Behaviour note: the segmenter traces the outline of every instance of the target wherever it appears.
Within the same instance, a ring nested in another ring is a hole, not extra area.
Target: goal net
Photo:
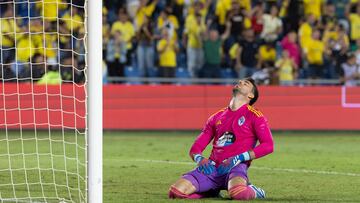
[[[87,68],[86,43],[87,31],[86,27],[87,1],[79,0],[0,0],[0,7],[0,64],[1,68],[0,99],[0,202],[87,202],[87,101],[87,79],[86,74]]]

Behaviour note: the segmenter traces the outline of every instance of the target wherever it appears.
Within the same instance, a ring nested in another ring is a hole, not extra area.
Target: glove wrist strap
[[[249,151],[245,152],[239,155],[239,158],[241,162],[243,162],[251,160],[251,157],[249,152],[247,152]]]
[[[200,154],[196,154],[192,157],[194,157],[194,161],[197,163],[199,163],[204,157]]]

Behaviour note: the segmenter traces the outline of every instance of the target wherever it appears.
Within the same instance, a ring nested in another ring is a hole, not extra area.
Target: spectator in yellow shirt
[[[162,37],[160,41],[158,42],[157,49],[159,56],[159,62],[160,72],[162,77],[170,78],[175,76],[175,69],[177,65],[176,57],[178,50],[178,46],[176,41],[171,38],[167,29],[162,29]]]
[[[68,3],[64,2],[64,0],[44,0],[42,1],[38,1],[36,5],[36,8],[39,9],[40,12],[44,18],[44,20],[46,20],[52,22],[56,22],[58,17],[59,17],[59,13],[60,13],[68,7]]]
[[[189,72],[191,77],[197,77],[199,72],[203,65],[204,61],[203,45],[202,40],[203,35],[206,30],[206,26],[204,21],[200,13],[196,13],[198,14],[195,14],[195,21],[187,21],[183,39],[186,40],[187,38],[187,44],[186,48],[187,52],[187,64]]]
[[[209,6],[211,5],[212,1],[213,0],[190,0],[190,5],[188,5],[187,12],[188,16],[190,15],[194,15],[195,13],[199,13],[205,18],[208,13]],[[179,1],[185,1],[183,0],[176,0]]]
[[[303,0],[304,6],[304,14],[306,15],[313,14],[316,20],[320,20],[322,13],[322,8],[326,1],[327,0]]]
[[[26,78],[30,78],[30,71],[29,66],[30,62],[30,58],[32,58],[35,53],[35,47],[33,42],[30,37],[29,33],[20,34],[16,41],[16,62],[12,64],[11,68],[13,73],[20,78],[24,79]]]
[[[205,21],[206,13],[203,12],[203,10],[206,5],[205,5],[200,1],[197,0],[192,3],[190,7],[189,5],[189,10],[185,20],[185,29],[194,24],[195,24],[196,19],[196,15],[201,15],[204,21]]]
[[[221,32],[222,34],[225,30],[226,21],[226,17],[228,12],[231,8],[232,0],[218,0],[216,4],[215,14],[218,20],[220,34]]]
[[[172,8],[170,7],[166,7],[165,9],[160,12],[160,15],[157,20],[157,29],[159,30],[163,30],[163,28],[167,28],[165,29],[169,31],[168,32],[169,37],[173,39],[173,40],[177,40],[177,31],[179,28],[179,24],[178,20],[172,13]]]
[[[14,61],[15,59],[15,49],[13,49],[15,40],[15,32],[21,32],[20,26],[19,28],[16,20],[15,22],[13,17],[14,15],[14,10],[13,6],[8,6],[0,20],[0,42],[1,50],[0,48],[1,54],[1,63],[5,63],[7,64]]]
[[[130,21],[127,13],[125,9],[121,8],[119,11],[118,20],[112,25],[111,32],[113,35],[115,32],[116,31],[120,31],[122,35],[122,39],[127,43],[127,65],[129,65],[131,61],[132,47],[133,49],[132,43],[133,39],[135,36],[135,30],[133,25]]]
[[[25,64],[30,62],[30,58],[32,58],[35,53],[35,49],[34,42],[30,36],[29,33],[25,32],[26,33],[18,34],[16,41],[16,62],[18,63]]]
[[[350,34],[351,43],[354,44],[357,39],[360,39],[360,3],[358,3],[356,9],[356,13],[350,13],[348,16],[348,21],[349,19],[351,29]]]
[[[326,48],[324,42],[320,40],[320,31],[318,30],[314,30],[312,34],[312,38],[309,44],[305,50],[306,57],[307,61],[309,64],[310,77],[314,79],[321,78],[323,77],[324,67],[324,55],[326,52]]]
[[[239,0],[240,6],[240,7],[244,8],[246,12],[250,13],[252,8],[251,7],[251,0]]]
[[[297,77],[297,65],[292,58],[289,57],[289,54],[287,50],[283,50],[282,55],[282,57],[276,61],[275,66],[277,69],[277,73],[281,85],[291,85],[296,77]]]
[[[72,34],[76,36],[81,28],[84,27],[84,22],[83,18],[79,12],[79,11],[77,7],[72,7],[72,10],[68,10],[61,18],[65,23],[66,26],[68,30],[70,30]]]
[[[310,15],[306,16],[306,21],[302,23],[299,29],[298,33],[300,41],[300,45],[302,49],[306,49],[306,48],[311,40],[312,32],[315,21],[314,15],[312,14],[308,14]]]
[[[144,21],[144,18],[152,16],[153,13],[155,9],[156,5],[158,2],[158,0],[148,1],[150,0],[140,0],[140,4],[137,10],[135,17],[135,25],[137,30],[140,29]]]
[[[259,57],[258,63],[257,67],[262,68],[266,68],[273,67],[275,63],[276,57],[276,51],[273,43],[271,42],[266,42],[265,44],[260,46],[258,55]]]

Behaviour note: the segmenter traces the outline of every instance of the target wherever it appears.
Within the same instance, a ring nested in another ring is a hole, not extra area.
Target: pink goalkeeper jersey
[[[274,145],[272,135],[266,118],[262,114],[261,112],[248,105],[244,105],[234,112],[228,107],[212,115],[208,120],[200,135],[196,139],[190,150],[190,156],[197,154],[201,154],[208,144],[212,141],[213,148],[210,157],[210,159],[216,162],[217,166],[225,159],[242,153],[249,150],[253,150],[257,159],[273,152],[273,147]],[[256,146],[257,140],[260,143]]]

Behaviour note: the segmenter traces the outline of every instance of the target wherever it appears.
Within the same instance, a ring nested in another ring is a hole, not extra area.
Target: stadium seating
[[[137,84],[142,84],[139,79],[140,77],[140,75],[139,70],[131,66],[127,66],[126,68],[125,66],[124,72],[124,76],[128,78],[129,78],[126,84],[136,85]]]
[[[190,75],[187,69],[183,67],[178,67],[180,68],[176,68],[175,75],[176,79],[177,78],[183,79],[190,78]],[[186,80],[181,80],[179,81],[175,84],[182,85],[190,84],[191,83]]]

